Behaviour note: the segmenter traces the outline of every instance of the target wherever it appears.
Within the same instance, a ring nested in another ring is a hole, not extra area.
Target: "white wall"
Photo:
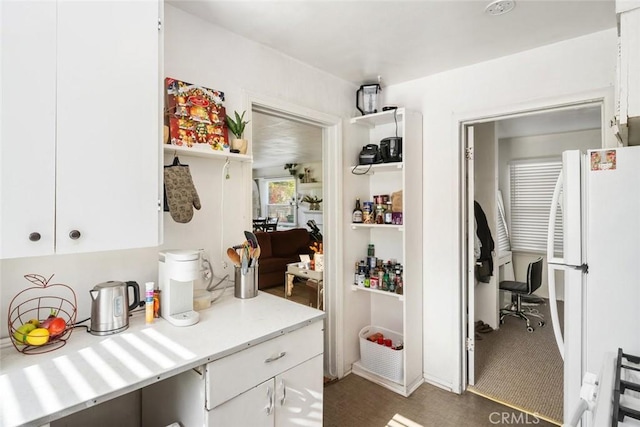
[[[456,124],[459,117],[480,117],[549,104],[555,104],[583,96],[587,92],[604,89],[609,97],[605,117],[613,117],[612,104],[616,62],[616,29],[611,29],[582,37],[386,88],[387,102],[422,111],[423,117],[424,162],[429,165],[424,171],[424,350],[424,372],[428,381],[459,391],[461,380],[461,296],[460,177],[461,159]]]
[[[248,109],[243,104],[243,91],[285,101],[324,113],[347,117],[354,111],[353,98],[356,87],[268,48],[242,38],[173,7],[165,4],[165,75],[223,91],[226,97],[225,105],[228,111]],[[216,275],[223,276],[221,249],[244,239],[241,231],[250,227],[250,164],[232,163],[230,170],[231,180],[222,180],[222,162],[182,156],[181,161],[190,165],[193,178],[203,206],[189,224],[176,224],[165,214],[164,248],[203,248],[209,253]],[[22,277],[27,273],[37,273],[48,276],[55,273],[54,281],[68,284],[75,290],[78,300],[78,320],[90,316],[90,300],[88,291],[96,284],[108,280],[134,280],[141,284],[147,281],[157,281],[157,255],[159,248],[119,251],[87,254],[16,259],[0,261],[0,313],[6,314],[12,297],[30,284]],[[105,201],[105,209],[128,209],[116,200]],[[1,321],[0,336],[7,336],[6,323]],[[172,153],[165,157],[165,165],[171,161]],[[220,202],[224,188],[224,211]]]

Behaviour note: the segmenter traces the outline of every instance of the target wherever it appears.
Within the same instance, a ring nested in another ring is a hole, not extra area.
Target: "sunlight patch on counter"
[[[135,375],[142,379],[152,375],[152,371],[133,355],[113,340],[106,340],[101,343],[106,349],[109,352],[122,362],[123,365]]]
[[[2,375],[0,378],[0,390],[2,390],[2,404],[1,402],[2,412],[0,420],[1,423],[14,424],[19,420],[23,419],[24,417],[22,413],[20,403],[17,398],[13,387],[7,375]]]
[[[149,328],[142,331],[146,335],[165,348],[185,360],[189,360],[194,358],[197,356],[195,354],[183,346],[177,343],[164,335],[160,334],[157,330]]]
[[[136,336],[132,334],[125,334],[121,337],[125,340],[132,346],[137,349],[149,358],[149,359],[163,368],[166,369],[173,367],[176,363],[163,354],[155,348],[150,345]]]
[[[63,356],[53,359],[53,362],[63,375],[69,385],[73,390],[79,399],[86,400],[96,397],[96,393],[83,376],[74,365],[71,361],[68,356]]]
[[[44,410],[45,413],[54,413],[62,408],[55,389],[55,385],[51,383],[46,374],[39,365],[33,365],[23,370],[27,380],[33,389],[37,391],[31,398],[37,401]],[[35,402],[31,402],[32,405]]]
[[[127,385],[126,381],[94,350],[91,348],[84,348],[78,352],[82,358],[84,358],[87,363],[94,368],[96,375],[101,376],[108,385],[114,389],[118,389]]]

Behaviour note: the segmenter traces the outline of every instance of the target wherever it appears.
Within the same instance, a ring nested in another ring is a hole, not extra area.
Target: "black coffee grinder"
[[[383,163],[396,162],[402,162],[402,137],[389,137],[381,140],[380,143],[380,155]]]

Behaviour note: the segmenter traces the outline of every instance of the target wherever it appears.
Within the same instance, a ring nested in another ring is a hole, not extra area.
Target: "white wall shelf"
[[[298,183],[298,189],[301,190],[318,188],[322,188],[322,182],[312,182],[310,183]]]
[[[224,160],[228,159],[232,161],[248,162],[252,162],[252,156],[227,152],[223,151],[212,150],[208,144],[197,144],[191,147],[173,145],[169,144],[163,144],[164,153],[174,153],[179,156],[181,155]]]
[[[404,226],[402,225],[388,224],[358,224],[360,223],[354,224],[352,222],[351,227],[353,230],[358,229],[386,228],[387,229],[396,229],[399,231],[404,231]]]
[[[370,292],[373,293],[387,296],[392,298],[396,298],[400,300],[400,301],[404,301],[404,295],[402,294],[398,294],[393,292],[375,289],[363,287],[355,285],[351,285],[351,289],[354,291]]]
[[[403,150],[405,155],[402,162],[355,165],[348,161],[344,163],[343,209],[345,213],[343,231],[345,236],[344,271],[344,305],[349,308],[345,313],[341,329],[345,335],[344,370],[352,372],[404,396],[409,396],[423,381],[423,355],[422,316],[423,288],[422,229],[423,225],[422,200],[422,116],[418,113],[399,109],[350,119],[343,130],[344,150],[343,159],[358,159],[362,147],[368,144],[378,144],[382,139],[396,135],[403,138]],[[359,345],[359,333],[367,324],[397,332],[403,336],[404,348],[402,358],[403,370],[402,379],[397,382],[391,381],[364,366],[361,357]],[[375,254],[383,260],[397,259],[402,264],[403,294],[399,295],[391,292],[354,285],[354,265],[358,271],[361,260],[367,255],[369,244],[375,245]],[[352,224],[350,216],[356,199],[363,201],[371,200],[376,195],[392,195],[401,189],[404,194],[402,205],[403,224]]]
[[[351,118],[350,123],[365,126],[371,128],[382,125],[391,123],[398,122],[400,127],[400,123],[402,120],[402,116],[406,113],[404,108],[399,109],[386,111],[378,113],[366,115],[359,117]]]
[[[402,162],[394,162],[390,163],[384,163],[368,165],[353,165],[348,168],[353,174],[358,175],[372,175],[376,173],[401,172],[404,166]]]

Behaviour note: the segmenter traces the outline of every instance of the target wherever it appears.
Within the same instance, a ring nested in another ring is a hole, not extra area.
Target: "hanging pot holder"
[[[172,218],[179,223],[189,223],[193,217],[193,208],[200,210],[201,206],[200,200],[191,176],[189,166],[180,164],[179,159],[175,157],[172,165],[164,166],[164,173],[165,203],[167,205]]]

